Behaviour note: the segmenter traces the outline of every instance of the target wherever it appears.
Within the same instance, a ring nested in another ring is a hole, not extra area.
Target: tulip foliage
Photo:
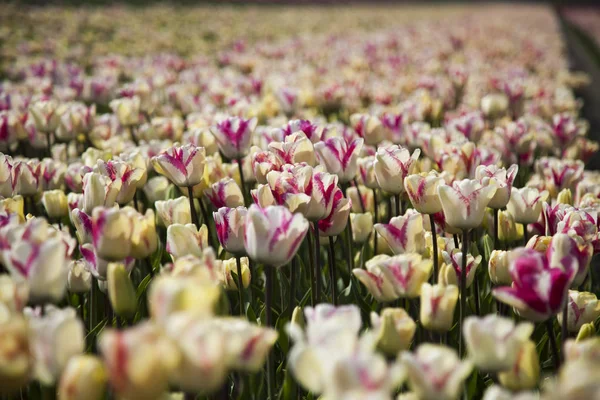
[[[38,399],[241,399],[272,400],[590,398],[600,397],[599,276],[593,265],[600,248],[600,174],[584,167],[600,146],[587,137],[588,127],[575,92],[588,78],[568,69],[558,23],[548,8],[527,6],[434,9],[295,9],[290,13],[277,9],[175,8],[53,10],[0,6],[9,34],[1,33],[0,82],[0,397]]]

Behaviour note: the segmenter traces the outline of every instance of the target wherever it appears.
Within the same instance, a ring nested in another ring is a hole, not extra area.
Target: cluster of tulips
[[[95,41],[113,27],[118,40],[128,30],[146,33],[142,16],[162,14],[152,8],[81,11],[56,42],[34,35],[48,30],[43,20],[57,21],[44,10],[30,10],[34,36],[22,44],[22,54],[2,49],[17,59],[4,67],[0,88],[0,394],[8,399],[591,399],[600,396],[600,339],[595,335],[600,309],[593,258],[600,251],[600,172],[584,170],[585,163],[600,147],[587,138],[588,123],[578,115],[581,104],[572,90],[586,83],[586,77],[569,71],[555,16],[545,7],[453,8],[442,16],[439,10],[400,24],[391,17],[400,11],[371,9],[364,20],[378,24],[358,25],[361,10],[345,11],[337,22],[335,7],[305,14],[295,9],[293,34],[252,35],[223,44],[213,52],[181,56],[161,52],[164,36],[144,36],[142,55],[107,54]],[[213,9],[215,20],[260,18],[262,9]],[[149,22],[169,29],[186,11],[168,11],[169,18]],[[260,24],[290,18],[287,10],[268,10]],[[328,27],[309,33],[295,30],[328,19]],[[57,50],[70,42],[77,51]]]

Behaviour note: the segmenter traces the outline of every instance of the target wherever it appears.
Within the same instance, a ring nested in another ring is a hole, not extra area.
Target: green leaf
[[[487,233],[483,238],[483,245],[485,262],[490,260],[490,256],[493,250],[494,250],[494,245],[493,240]]]
[[[152,275],[148,274],[140,283],[136,291],[136,297],[138,301],[145,292],[146,292],[147,288],[150,283],[152,279]]]

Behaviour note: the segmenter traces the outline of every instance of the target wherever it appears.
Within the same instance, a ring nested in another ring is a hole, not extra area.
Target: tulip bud
[[[99,400],[104,399],[108,377],[106,369],[102,362],[96,356],[90,355],[80,355],[71,358],[68,363],[61,377],[58,389],[58,397],[62,400]]]
[[[226,290],[238,290],[237,283],[238,282],[237,278],[234,278],[232,274],[235,273],[237,276],[237,263],[236,258],[231,258],[222,262],[224,277],[224,285]],[[244,288],[248,288],[250,284],[251,278],[251,272],[249,266],[249,261],[248,257],[241,257],[240,262],[242,274],[242,283]]]
[[[170,184],[168,179],[163,176],[157,176],[149,179],[146,183],[143,188],[144,193],[149,202],[153,204],[157,201],[162,201],[166,200],[166,196],[168,188]]]
[[[420,299],[421,303],[420,318],[424,327],[430,330],[445,332],[451,329],[454,317],[454,312],[458,299],[459,291],[457,286],[453,285],[446,286],[438,285],[431,285],[425,282],[421,287],[421,292]]]
[[[517,232],[517,227],[514,218],[510,212],[502,210],[503,211],[499,211],[498,222],[498,236],[501,241],[509,242],[514,241],[518,239]]]
[[[491,281],[495,284],[510,285],[512,282],[512,278],[509,271],[509,256],[510,252],[502,250],[493,250],[490,256],[488,267],[488,271]]]
[[[382,189],[390,193],[399,194],[405,191],[404,181],[406,177],[414,172],[416,168],[416,161],[420,154],[420,149],[415,150],[411,155],[409,150],[397,145],[390,145],[392,146],[379,147],[377,151],[376,160],[374,166],[377,182]]]
[[[206,225],[202,225],[199,231],[194,224],[188,224],[184,225],[180,224],[173,224],[168,226],[167,230],[166,251],[171,255],[174,260],[185,255],[193,255],[199,257],[202,255],[202,250],[209,246],[208,239],[208,230]]]
[[[442,206],[437,191],[437,187],[444,182],[443,178],[436,171],[430,171],[429,173],[413,174],[407,176],[404,180],[404,185],[409,198],[414,208],[419,212],[425,214],[434,214],[442,210]]]
[[[205,149],[201,147],[196,147],[191,144],[181,146],[173,146],[160,154],[152,158],[152,164],[156,172],[167,177],[171,182],[180,187],[191,187],[197,185],[202,181],[205,167],[206,158]]]
[[[0,394],[5,395],[11,394],[17,391],[29,381],[33,367],[33,358],[28,325],[25,319],[21,315],[7,316],[0,313]]]
[[[131,239],[131,257],[138,259],[143,259],[148,257],[156,251],[159,240],[156,229],[155,222],[155,215],[152,209],[147,209],[144,215],[129,207],[127,207],[122,210],[126,210],[132,220],[133,228]]]
[[[300,328],[300,329],[304,329],[306,325],[306,323],[303,312],[302,307],[298,306],[296,306],[293,311],[292,316],[290,323]]]
[[[512,368],[505,372],[499,373],[498,377],[501,384],[505,387],[514,391],[517,391],[533,389],[537,386],[540,374],[540,369],[539,360],[536,348],[536,343],[530,340],[529,339],[521,348],[515,364]]]
[[[596,330],[594,326],[594,322],[589,322],[591,323],[586,323],[582,325],[580,329],[576,338],[576,342],[581,342],[596,335]]]
[[[439,185],[437,189],[446,221],[451,227],[462,230],[476,228],[482,223],[485,210],[496,191],[496,187],[492,182],[487,186],[482,186],[479,181],[473,180],[466,179],[459,181],[454,181],[452,185]]]
[[[242,192],[239,186],[234,179],[228,178],[224,178],[214,183],[203,192],[210,201],[215,209],[218,209],[224,207],[234,208],[244,206],[244,201]]]
[[[371,314],[371,325],[377,337],[377,347],[388,356],[395,356],[401,351],[408,350],[416,330],[416,325],[414,321],[403,308],[387,308],[382,311],[380,316],[373,312]]]
[[[133,227],[132,219],[127,215],[127,211],[123,210],[106,208],[96,208],[93,213],[92,218],[92,230],[93,244],[97,255],[104,260],[113,261],[119,261],[123,260],[129,256],[131,252]]]
[[[557,203],[560,204],[564,204],[573,205],[573,198],[571,190],[569,188],[565,188],[558,193],[557,198]]]
[[[579,331],[584,324],[589,323],[593,323],[600,315],[600,304],[595,294],[588,292],[581,292],[574,290],[569,290],[567,313],[567,328],[569,332],[574,333]],[[561,325],[565,323],[562,313],[557,314],[558,321]]]
[[[212,127],[211,130],[223,155],[230,159],[236,159],[244,156],[249,152],[252,135],[258,122],[257,118],[248,119],[244,119],[237,117],[230,117],[223,119]]]
[[[135,289],[127,272],[124,265],[119,263],[110,263],[108,266],[107,278],[109,299],[112,307],[116,314],[125,318],[130,318],[135,314],[137,303]]]
[[[525,247],[536,251],[540,253],[545,254],[552,241],[552,236],[542,236],[536,235],[531,237],[527,243]]]
[[[68,215],[68,209],[67,198],[65,194],[62,190],[52,190],[50,191],[44,191],[42,198],[42,203],[44,207],[49,218],[54,219],[58,219]]]
[[[513,216],[517,223],[528,224],[536,222],[541,214],[543,202],[548,198],[548,191],[543,191],[541,192],[534,188],[525,187],[520,189],[513,187],[511,193],[510,199],[507,205],[507,209]]]
[[[69,270],[67,280],[67,288],[69,292],[74,293],[85,293],[90,291],[92,282],[92,278],[91,274],[86,267],[86,261],[82,259],[82,260],[71,261],[69,265]]]
[[[362,244],[369,239],[373,232],[373,214],[368,212],[359,214],[355,213],[351,213],[350,216],[351,222],[353,243]]]

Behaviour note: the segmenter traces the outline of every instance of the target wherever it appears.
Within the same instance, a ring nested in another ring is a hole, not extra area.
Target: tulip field
[[[564,27],[574,23],[593,36],[600,14],[575,11],[561,15],[550,7],[512,4],[411,6],[380,5],[330,6],[180,6],[32,7],[2,4],[0,12],[0,399],[129,400],[307,400],[600,399],[600,276],[596,254],[600,252],[600,172],[585,167],[599,149],[596,128],[580,94],[593,83],[593,73],[573,69]]]

